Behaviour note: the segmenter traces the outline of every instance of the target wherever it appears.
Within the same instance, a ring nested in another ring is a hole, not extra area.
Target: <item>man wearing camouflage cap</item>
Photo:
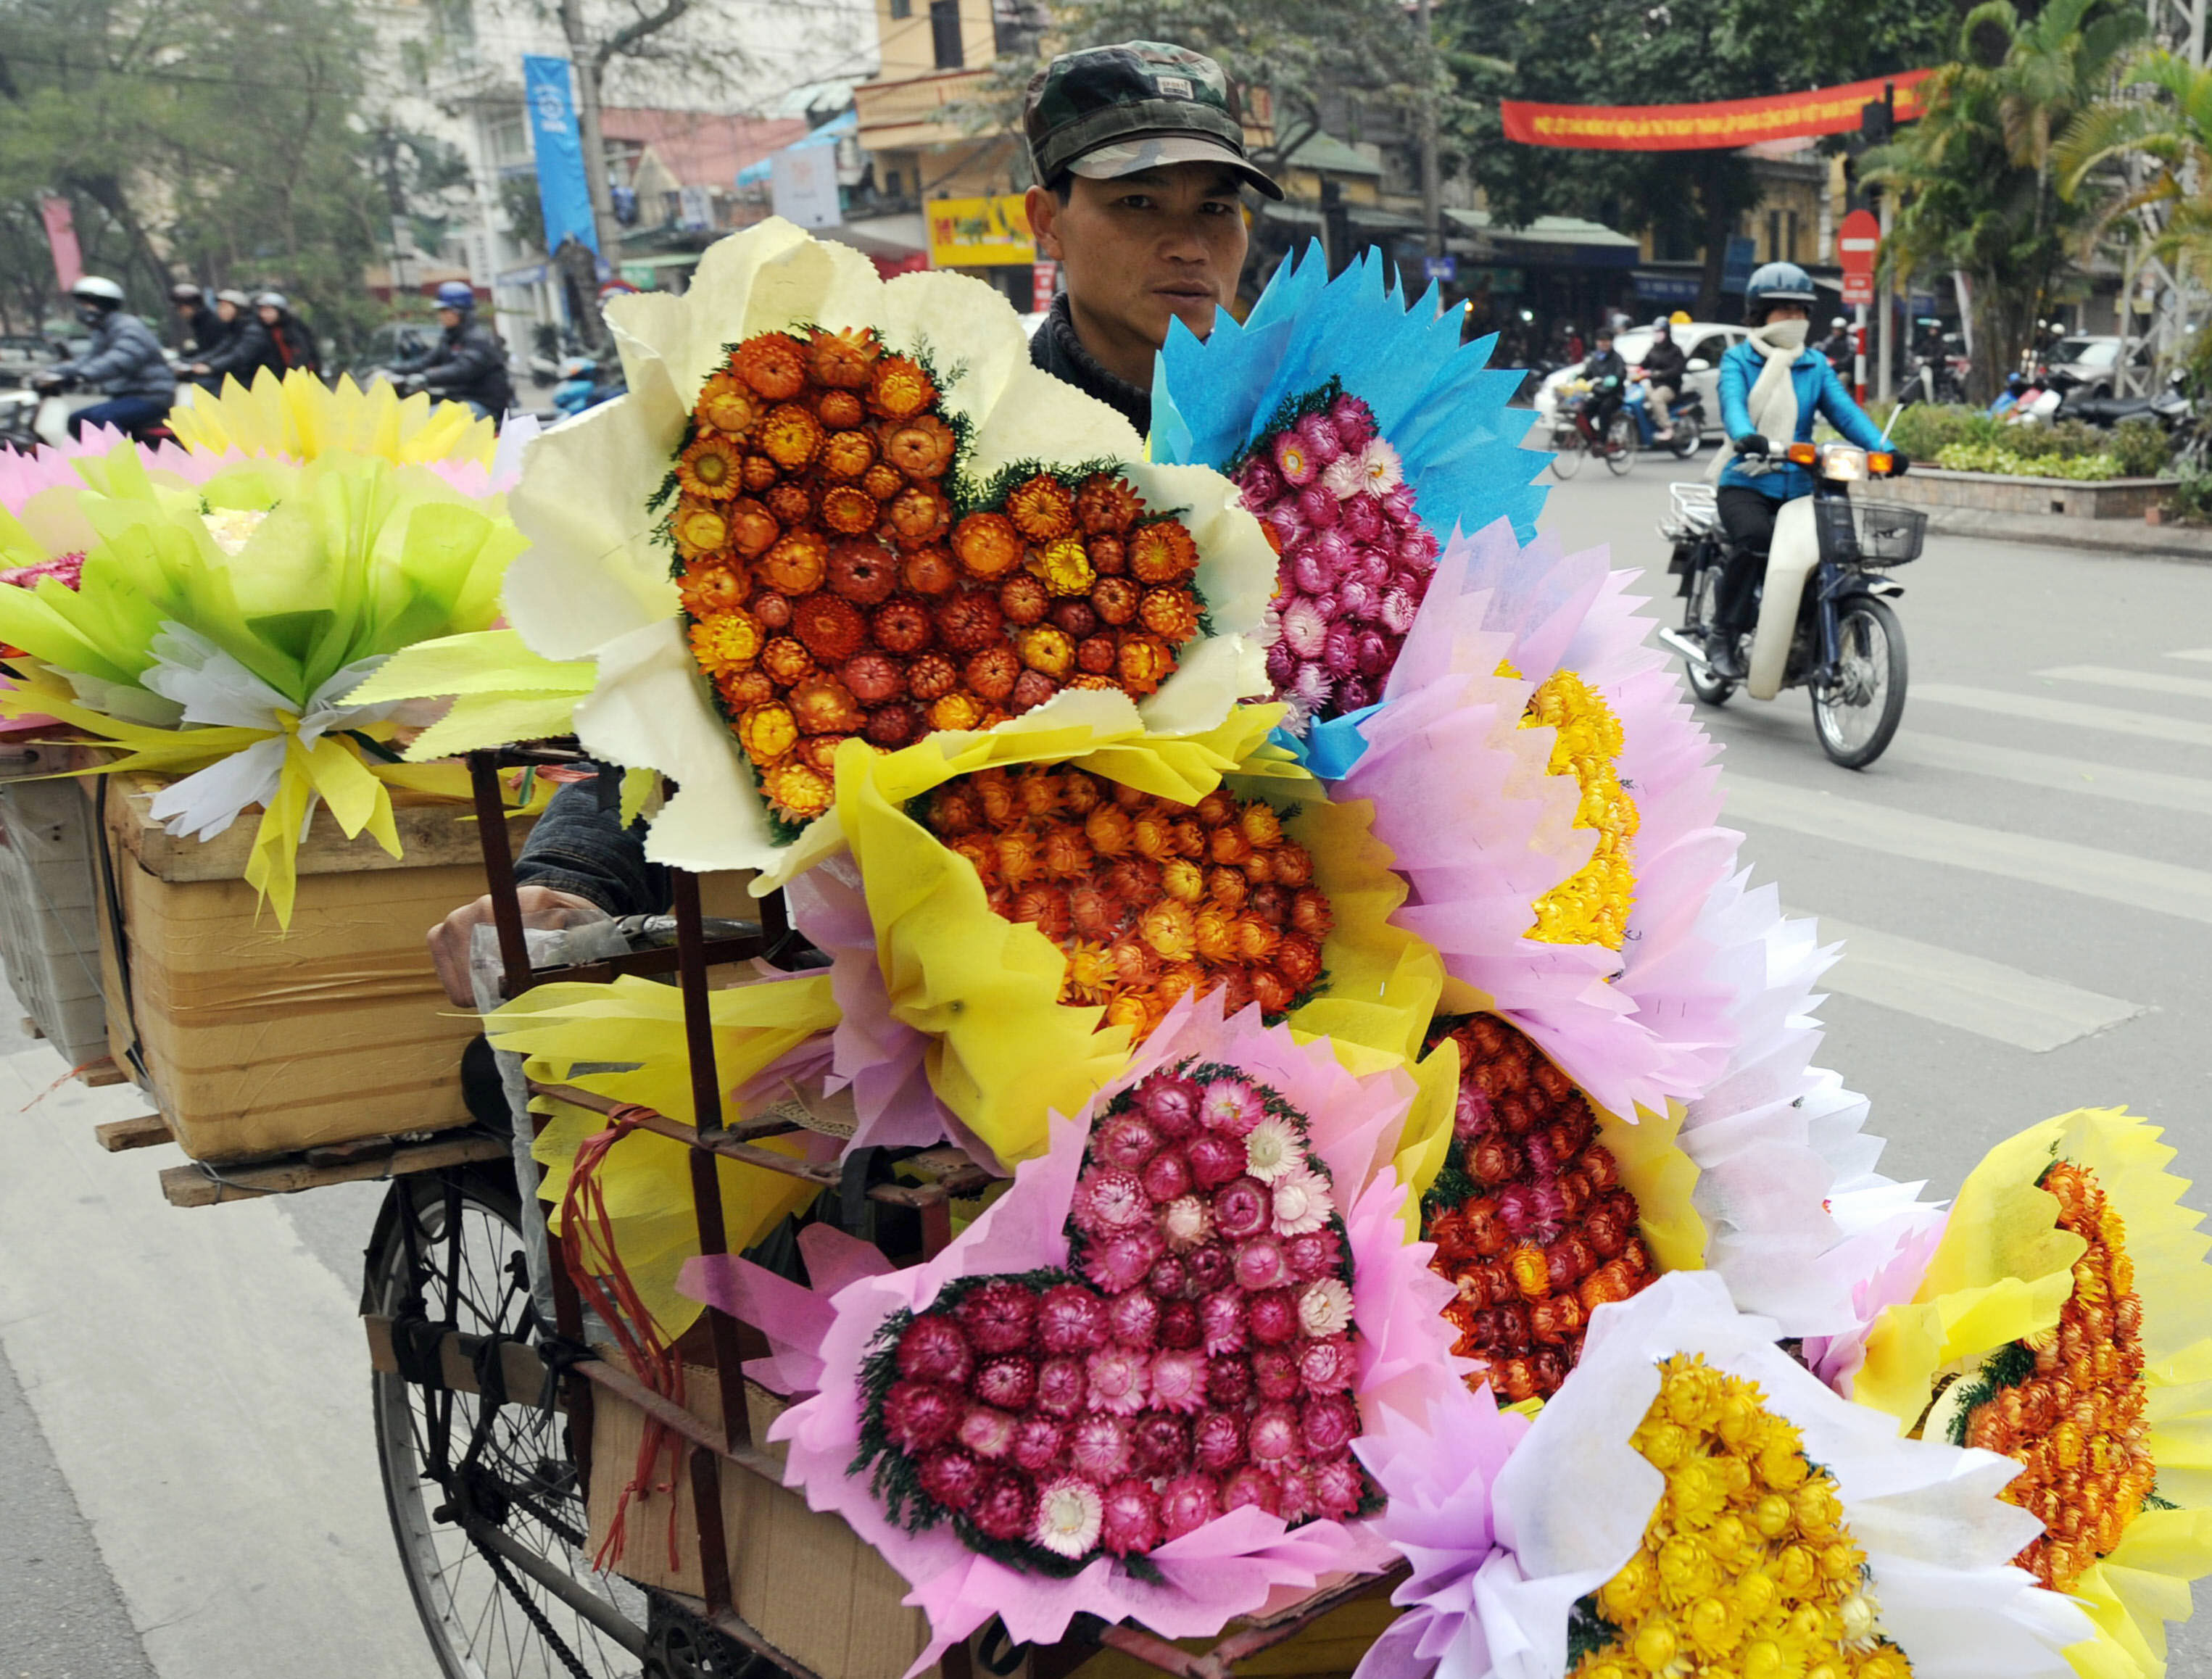
[[[1177,46],[1135,41],[1059,55],[1031,81],[1024,103],[1024,129],[1038,184],[1028,192],[1027,215],[1046,255],[1060,262],[1066,287],[1031,341],[1032,362],[1121,411],[1141,434],[1149,431],[1153,359],[1177,318],[1201,338],[1211,332],[1217,308],[1233,301],[1248,245],[1239,189],[1247,185],[1277,200],[1283,190],[1248,160],[1235,88],[1213,59]]]

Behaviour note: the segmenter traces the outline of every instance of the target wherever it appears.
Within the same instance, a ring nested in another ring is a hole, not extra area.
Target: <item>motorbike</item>
[[[1648,449],[1665,449],[1681,459],[1693,456],[1703,441],[1705,422],[1702,395],[1693,388],[1684,388],[1670,405],[1670,437],[1663,441],[1656,437],[1657,427],[1650,411],[1649,381],[1639,379],[1630,386],[1623,410],[1632,417],[1637,428],[1640,447]]]
[[[568,358],[560,368],[561,381],[552,392],[553,420],[566,419],[626,393],[627,387],[619,373],[611,380],[602,380],[596,360],[579,356]]]
[[[1625,475],[1633,464],[1640,440],[1637,423],[1626,411],[1626,404],[1611,416],[1601,435],[1591,418],[1593,389],[1589,380],[1577,380],[1560,387],[1559,403],[1550,441],[1553,453],[1550,465],[1553,475],[1563,482],[1575,475],[1584,453],[1598,455],[1615,475]]]
[[[1758,617],[1743,659],[1748,677],[1741,684],[1754,699],[1771,700],[1786,687],[1809,690],[1816,734],[1826,757],[1845,768],[1863,769],[1884,752],[1901,720],[1908,678],[1905,639],[1892,603],[1904,593],[1887,569],[1920,557],[1928,516],[1914,509],[1852,500],[1850,486],[1893,473],[1893,457],[1843,443],[1792,443],[1786,459],[1813,472],[1814,490],[1780,508],[1758,597]],[[1717,673],[1709,661],[1721,576],[1734,548],[1719,523],[1714,489],[1704,484],[1671,484],[1671,510],[1658,529],[1674,546],[1668,569],[1685,602],[1682,628],[1660,630],[1661,642],[1683,659],[1689,688],[1706,705],[1724,704],[1739,684]]]

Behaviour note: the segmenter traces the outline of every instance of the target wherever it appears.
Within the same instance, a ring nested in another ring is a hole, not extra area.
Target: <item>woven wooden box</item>
[[[110,1047],[118,1065],[128,1068],[134,1041],[155,1099],[185,1152],[202,1160],[234,1160],[388,1134],[433,1131],[467,1122],[458,1076],[462,1049],[478,1028],[473,1015],[454,1008],[437,982],[424,935],[451,910],[486,891],[471,806],[393,792],[403,855],[395,861],[367,836],[348,841],[326,810],[319,810],[298,857],[298,897],[288,932],[242,878],[258,815],[252,811],[210,843],[169,836],[147,812],[159,778],[112,775],[105,820],[125,934],[131,984],[126,1002],[106,913],[100,917]],[[532,823],[511,819],[509,838],[518,850]]]

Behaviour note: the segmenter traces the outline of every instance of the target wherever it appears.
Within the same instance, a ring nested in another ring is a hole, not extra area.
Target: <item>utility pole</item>
[[[1445,253],[1438,173],[1437,138],[1433,81],[1434,60],[1431,0],[1417,0],[1416,16],[1422,43],[1424,60],[1431,69],[1432,86],[1420,102],[1419,116],[1419,157],[1423,217],[1428,256],[1439,259]],[[2206,0],[2196,0],[2201,9]]]
[[[606,58],[589,40],[583,15],[583,0],[560,0],[560,19],[569,50],[576,82],[580,145],[599,239],[600,259],[618,271],[622,255],[620,227],[613,210],[601,121],[601,85]]]

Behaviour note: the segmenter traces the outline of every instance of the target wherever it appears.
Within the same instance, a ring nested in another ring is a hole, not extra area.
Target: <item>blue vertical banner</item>
[[[553,252],[572,234],[596,253],[599,247],[572,94],[570,62],[560,57],[526,56],[524,59],[526,104],[532,129],[547,252]]]

